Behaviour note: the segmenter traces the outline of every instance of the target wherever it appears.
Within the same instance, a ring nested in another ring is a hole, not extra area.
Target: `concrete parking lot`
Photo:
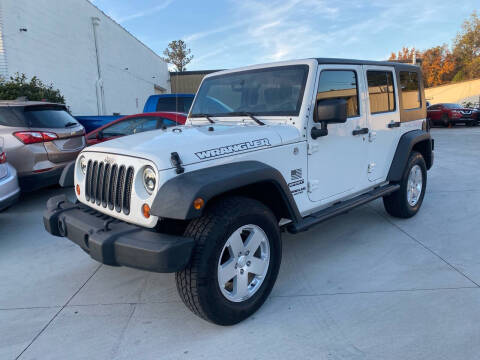
[[[280,274],[271,296],[255,315],[237,326],[221,327],[204,322],[186,309],[177,295],[173,275],[150,273],[132,269],[109,267],[96,263],[78,247],[67,240],[49,235],[43,230],[42,215],[46,199],[61,192],[73,195],[72,189],[49,189],[26,196],[21,202],[0,215],[0,359],[344,359],[478,359],[480,355],[480,163],[480,129],[459,127],[452,129],[434,129],[432,133],[436,141],[435,166],[429,173],[427,192],[421,211],[414,219],[401,220],[388,217],[380,200],[362,207],[296,236],[283,235],[284,255]]]

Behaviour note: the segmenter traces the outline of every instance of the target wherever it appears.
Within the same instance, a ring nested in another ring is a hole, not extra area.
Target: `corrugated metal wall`
[[[6,56],[6,52],[4,44],[3,20],[3,13],[2,4],[0,1],[0,76],[4,77],[8,77],[8,68]]]
[[[170,72],[170,77],[171,93],[196,93],[201,82],[206,75],[220,70],[206,70],[204,71],[196,71],[174,72]]]

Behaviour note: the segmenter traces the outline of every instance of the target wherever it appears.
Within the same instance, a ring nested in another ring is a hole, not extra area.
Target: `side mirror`
[[[347,103],[345,99],[340,99],[331,99],[319,100],[317,103],[317,116],[316,121],[322,123],[322,122],[331,123],[345,123],[347,120]]]
[[[327,124],[332,123],[345,123],[347,120],[347,103],[345,99],[335,98],[337,99],[326,99],[317,101],[316,117],[315,121],[321,123],[321,128],[313,127],[311,130],[311,135],[313,139],[324,136],[328,135],[328,131]]]

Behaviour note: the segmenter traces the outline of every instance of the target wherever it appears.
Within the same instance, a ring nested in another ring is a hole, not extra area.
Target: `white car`
[[[17,176],[17,173],[14,167],[7,163],[7,157],[3,149],[3,140],[4,139],[0,138],[0,211],[4,210],[13,204],[17,201],[20,195],[20,189]]]
[[[372,200],[382,197],[387,212],[393,216],[407,218],[415,215],[421,207],[427,183],[427,171],[433,164],[433,142],[426,126],[426,112],[421,69],[416,66],[398,63],[319,58],[274,63],[218,72],[205,77],[197,93],[185,126],[133,135],[90,147],[81,152],[75,163],[65,169],[62,178],[63,185],[74,185],[78,202],[72,203],[64,196],[49,199],[44,217],[45,228],[53,235],[66,237],[77,244],[94,259],[109,265],[120,265],[158,272],[175,272],[179,294],[189,309],[204,319],[222,325],[234,324],[248,317],[263,304],[275,283],[281,260],[281,230],[297,233]]]

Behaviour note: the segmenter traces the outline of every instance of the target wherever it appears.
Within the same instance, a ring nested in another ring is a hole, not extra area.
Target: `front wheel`
[[[400,189],[390,195],[383,197],[383,201],[385,209],[391,216],[402,218],[409,218],[415,215],[420,209],[425,193],[427,178],[427,174],[426,165],[423,156],[417,152],[412,152],[407,163],[407,165],[399,185],[400,185]]]
[[[443,114],[441,119],[442,121],[442,125],[445,127],[449,127],[451,124],[449,117],[447,114]]]
[[[193,237],[196,243],[190,264],[183,270],[176,274],[176,283],[179,294],[186,306],[194,313],[204,319],[220,325],[233,325],[245,319],[256,311],[265,301],[272,289],[277,277],[281,260],[281,239],[277,220],[271,211],[261,203],[255,200],[243,197],[229,197],[218,200],[206,209],[202,217],[192,220],[185,232],[185,236]]]

